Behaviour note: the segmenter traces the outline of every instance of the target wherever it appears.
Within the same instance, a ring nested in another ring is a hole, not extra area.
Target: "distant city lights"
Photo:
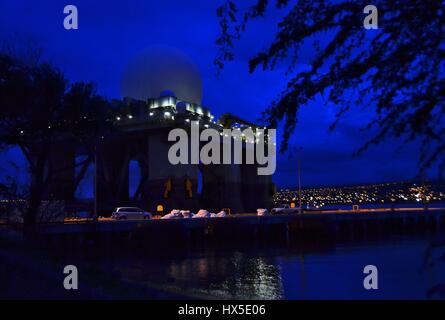
[[[302,203],[306,206],[319,208],[324,206],[346,204],[396,203],[435,202],[441,202],[445,201],[445,186],[434,184],[418,185],[405,182],[403,183],[388,183],[365,185],[342,187],[307,188],[302,190]],[[272,200],[276,204],[290,203],[298,199],[298,191],[289,189],[282,189],[275,193]]]

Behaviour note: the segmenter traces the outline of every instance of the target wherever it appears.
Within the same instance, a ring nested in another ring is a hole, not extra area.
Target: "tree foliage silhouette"
[[[48,197],[48,186],[54,175],[64,170],[72,170],[76,166],[83,166],[81,172],[86,170],[87,161],[71,165],[66,168],[54,165],[52,158],[53,152],[65,144],[77,144],[86,150],[87,158],[91,160],[93,149],[93,145],[107,133],[111,131],[111,125],[107,118],[108,102],[96,94],[93,85],[81,82],[70,84],[59,70],[46,62],[35,62],[31,63],[5,53],[0,53],[0,143],[3,147],[8,146],[18,146],[27,160],[30,175],[29,196],[29,205],[24,217],[25,225],[30,226],[34,225],[36,221],[36,215],[43,199]]]
[[[402,137],[405,142],[420,140],[422,146],[418,158],[422,169],[437,163],[444,169],[445,137],[444,121],[445,109],[445,58],[445,1],[405,0],[384,1],[376,0],[371,3],[379,9],[379,30],[366,30],[363,26],[364,15],[363,8],[370,3],[361,1],[287,0],[258,0],[242,12],[235,1],[227,1],[216,10],[220,21],[221,34],[216,41],[220,51],[215,60],[216,66],[221,70],[226,62],[234,59],[233,49],[251,20],[263,17],[273,5],[284,11],[274,40],[263,50],[253,55],[249,62],[250,73],[257,69],[272,70],[279,64],[287,63],[292,79],[283,85],[283,90],[263,113],[265,119],[273,126],[284,120],[284,141],[280,149],[286,150],[288,140],[296,125],[300,108],[309,104],[317,95],[322,94],[328,102],[338,106],[337,120],[332,124],[331,129],[335,128],[342,115],[352,108],[361,105],[375,108],[375,115],[364,129],[376,128],[376,134],[357,151],[359,153],[389,137]],[[315,53],[305,63],[309,66],[300,72],[296,67],[300,60],[302,45],[310,42]]]

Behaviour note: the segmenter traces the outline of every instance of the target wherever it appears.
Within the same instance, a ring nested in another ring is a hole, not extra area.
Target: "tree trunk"
[[[31,236],[34,234],[37,221],[37,217],[42,199],[44,190],[44,174],[45,168],[44,163],[45,163],[44,159],[39,157],[36,162],[36,165],[32,171],[31,169],[31,180],[30,191],[29,204],[24,215],[24,231],[26,236]]]

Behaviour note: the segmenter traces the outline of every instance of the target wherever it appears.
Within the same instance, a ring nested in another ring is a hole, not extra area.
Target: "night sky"
[[[156,44],[171,46],[184,52],[199,66],[203,81],[203,104],[210,107],[217,116],[229,111],[246,119],[254,121],[286,84],[285,66],[280,66],[274,71],[248,73],[248,60],[259,50],[265,47],[273,37],[281,11],[270,10],[265,17],[249,25],[235,52],[235,60],[227,64],[221,75],[217,77],[213,60],[218,52],[214,41],[220,33],[215,11],[221,1],[204,1],[200,0],[186,1],[175,0],[155,1],[142,1],[129,0],[121,3],[99,0],[91,1],[28,1],[16,0],[0,2],[0,39],[22,39],[31,36],[43,48],[45,57],[63,70],[70,81],[92,81],[97,83],[98,92],[109,98],[120,98],[120,79],[126,63],[136,54],[143,49]],[[407,145],[400,149],[399,141],[393,140],[371,148],[359,158],[351,156],[372,133],[359,130],[372,115],[372,108],[364,106],[358,108],[347,114],[334,133],[328,133],[328,127],[334,120],[337,108],[324,102],[322,96],[301,111],[297,129],[291,139],[291,148],[302,146],[302,182],[304,187],[313,186],[351,184],[412,179],[417,173],[417,150],[415,145]],[[297,174],[295,156],[280,155],[274,180],[279,187],[296,186]],[[63,7],[68,4],[75,4],[79,11],[79,29],[68,31],[63,28]],[[22,166],[24,161],[17,152],[13,150],[2,156],[4,172],[12,172],[10,160]],[[305,56],[311,56],[311,48],[307,47],[298,63],[304,68]]]

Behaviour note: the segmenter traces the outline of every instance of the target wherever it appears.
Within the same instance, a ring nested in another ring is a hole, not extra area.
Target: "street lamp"
[[[97,221],[98,217],[98,208],[97,203],[98,201],[97,196],[98,198],[97,183],[98,164],[97,159],[97,143],[98,143],[97,141],[94,147],[94,210],[94,215],[93,217],[94,221]]]
[[[299,213],[302,213],[302,203],[301,184],[301,152],[303,148],[301,147],[299,147],[299,149],[297,151],[298,172],[298,188],[299,206]]]

